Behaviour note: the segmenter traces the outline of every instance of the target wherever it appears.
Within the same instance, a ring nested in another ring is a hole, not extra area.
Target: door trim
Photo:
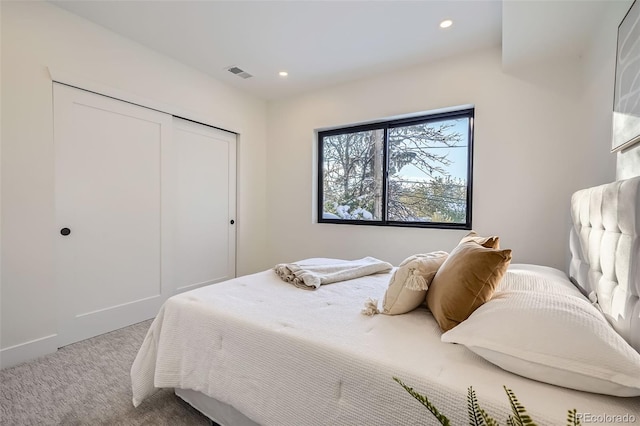
[[[215,123],[211,121],[205,116],[198,115],[192,111],[188,111],[178,107],[124,91],[87,78],[71,71],[62,69],[57,67],[47,66],[47,69],[52,82],[62,84],[111,98],[172,115],[175,117],[199,123],[238,135],[242,133],[241,129],[238,126],[231,123]]]

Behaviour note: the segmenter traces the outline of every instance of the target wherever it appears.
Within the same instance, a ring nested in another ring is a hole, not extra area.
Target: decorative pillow
[[[447,257],[448,253],[441,251],[424,254],[416,254],[404,260],[395,271],[390,280],[389,286],[384,296],[382,313],[390,315],[404,314],[416,308],[424,302],[428,287],[436,273]]]
[[[499,249],[499,237],[497,236],[483,237],[478,235],[475,231],[471,231],[471,232],[461,239],[460,243],[463,243],[471,241],[475,242],[486,248],[490,248]]]
[[[559,294],[542,291],[498,291],[493,299],[481,306],[465,321],[442,335],[442,342],[462,344],[488,361],[508,371],[539,381],[578,390],[617,396],[640,396],[640,356],[609,324],[601,313],[582,295]]]
[[[468,241],[463,241],[454,249],[435,275],[426,297],[427,305],[443,331],[449,330],[463,321],[476,309],[491,298],[496,288],[506,271],[512,257],[510,249],[502,250],[486,248],[474,241]]]

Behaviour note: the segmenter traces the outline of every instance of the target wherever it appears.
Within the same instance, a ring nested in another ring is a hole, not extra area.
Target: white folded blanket
[[[274,267],[275,271],[282,280],[289,282],[300,288],[314,290],[323,284],[328,284],[352,279],[368,275],[385,272],[389,272],[392,268],[391,264],[372,257],[367,257],[360,259],[351,261],[347,260],[324,258],[315,258],[307,259],[292,263],[284,264],[279,264]]]

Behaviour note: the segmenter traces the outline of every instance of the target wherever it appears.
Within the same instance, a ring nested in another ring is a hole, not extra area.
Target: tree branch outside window
[[[365,224],[471,229],[471,198],[473,130],[473,108],[456,111],[426,115],[408,120],[398,120],[320,132],[318,136],[319,161],[318,198],[318,222]]]

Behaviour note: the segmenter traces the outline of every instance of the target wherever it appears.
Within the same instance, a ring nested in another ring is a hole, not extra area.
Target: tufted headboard
[[[573,194],[571,201],[572,228],[570,234],[570,248],[571,252],[570,277],[579,288],[594,301],[596,300],[600,308],[617,332],[640,353],[640,177],[637,177],[578,191]]]

